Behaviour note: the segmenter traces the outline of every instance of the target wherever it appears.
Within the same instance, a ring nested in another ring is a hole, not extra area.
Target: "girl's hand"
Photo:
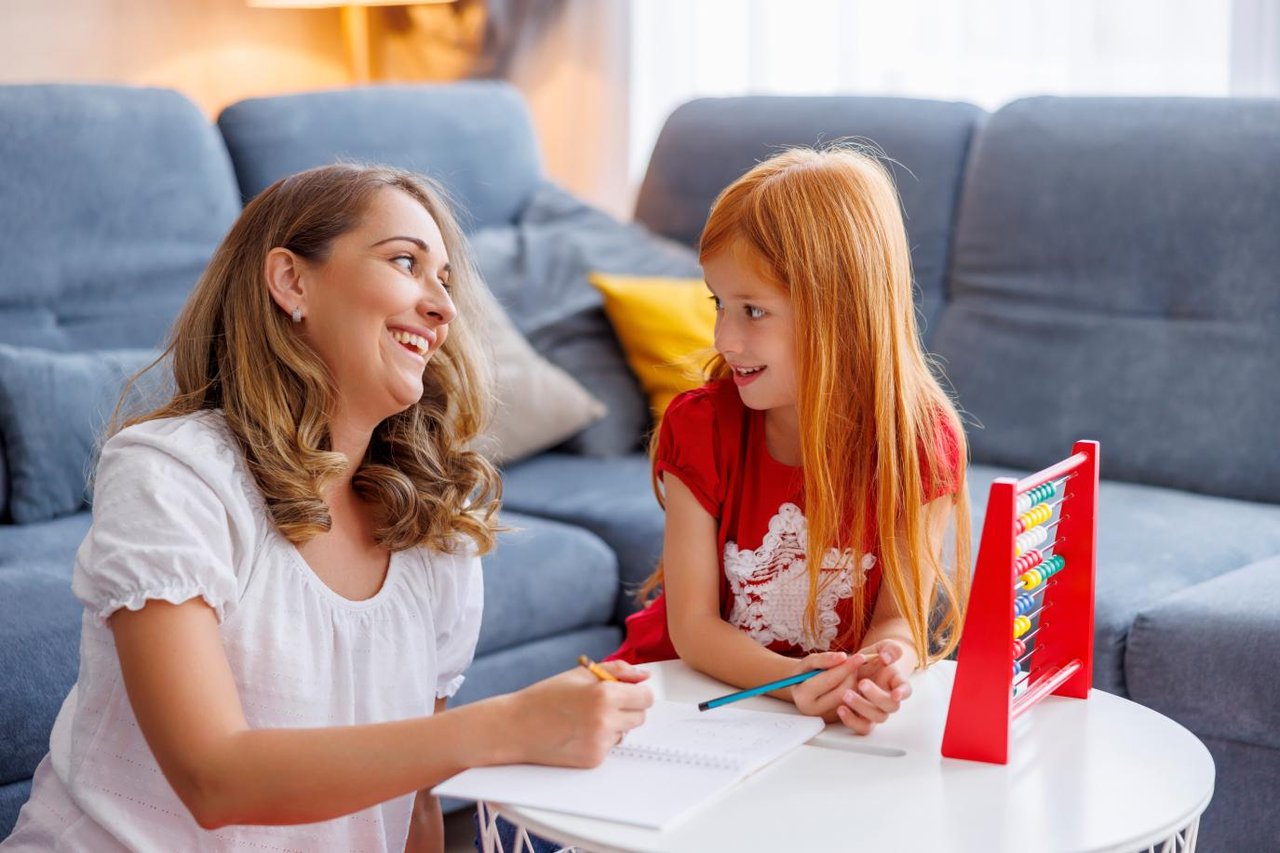
[[[843,696],[853,685],[860,666],[866,662],[861,653],[851,656],[843,652],[822,652],[809,655],[796,662],[797,673],[820,669],[827,671],[791,687],[791,699],[802,714],[822,717],[830,723],[836,719],[836,709],[841,705]]]
[[[648,673],[618,660],[598,664],[619,680],[615,682],[601,681],[587,669],[579,667],[544,680],[513,694],[515,713],[510,725],[518,733],[519,762],[585,768],[597,766],[627,732],[644,722],[644,712],[654,701],[651,691],[640,683],[649,677]]]
[[[857,734],[868,735],[875,726],[887,720],[911,694],[909,678],[917,663],[915,652],[900,640],[887,639],[878,642],[852,657],[861,659],[864,653],[876,653],[879,657],[861,666],[842,695],[836,711],[839,720]]]

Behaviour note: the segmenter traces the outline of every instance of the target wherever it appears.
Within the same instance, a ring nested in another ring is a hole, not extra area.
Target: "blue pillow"
[[[125,350],[64,352],[0,345],[0,432],[9,485],[8,507],[13,521],[22,524],[44,521],[83,510],[91,496],[88,485],[99,449],[127,379],[159,356],[153,350]],[[171,372],[162,365],[147,373],[131,391],[124,410],[133,414],[166,401],[172,390]]]

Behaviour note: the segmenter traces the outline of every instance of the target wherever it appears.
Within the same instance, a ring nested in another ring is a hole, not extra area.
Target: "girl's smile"
[[[733,371],[733,379],[735,384],[740,388],[744,387],[750,384],[760,377],[767,368],[766,366],[750,367],[742,367],[730,365]]]

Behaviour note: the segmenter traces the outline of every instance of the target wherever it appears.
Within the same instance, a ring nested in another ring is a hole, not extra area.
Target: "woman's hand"
[[[585,768],[598,765],[627,732],[644,722],[644,711],[654,703],[652,692],[641,683],[649,677],[647,672],[619,661],[598,664],[619,680],[614,682],[602,681],[585,668],[579,667],[544,680],[512,695],[517,713],[510,723],[520,734],[521,762]]]
[[[861,658],[865,661],[864,654],[875,653],[878,657],[862,664],[841,695],[836,711],[839,720],[853,732],[864,735],[869,734],[875,726],[887,720],[911,694],[909,676],[918,663],[914,650],[900,640],[885,639],[851,657],[850,660]]]

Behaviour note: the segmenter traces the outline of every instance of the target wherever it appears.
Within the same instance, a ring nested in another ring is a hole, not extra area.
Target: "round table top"
[[[944,758],[939,752],[955,666],[943,661],[912,677],[913,693],[897,714],[863,738],[834,723],[814,738],[663,829],[655,830],[530,808],[492,804],[503,816],[553,840],[591,850],[663,851],[859,849],[863,850],[1036,851],[1135,851],[1165,839],[1199,818],[1213,794],[1214,764],[1205,746],[1182,726],[1148,708],[1095,689],[1086,701],[1049,696],[1014,722],[1009,764],[998,765]],[[656,697],[691,704],[734,690],[676,661],[647,665]],[[795,714],[794,705],[767,696],[739,702],[739,707]]]

